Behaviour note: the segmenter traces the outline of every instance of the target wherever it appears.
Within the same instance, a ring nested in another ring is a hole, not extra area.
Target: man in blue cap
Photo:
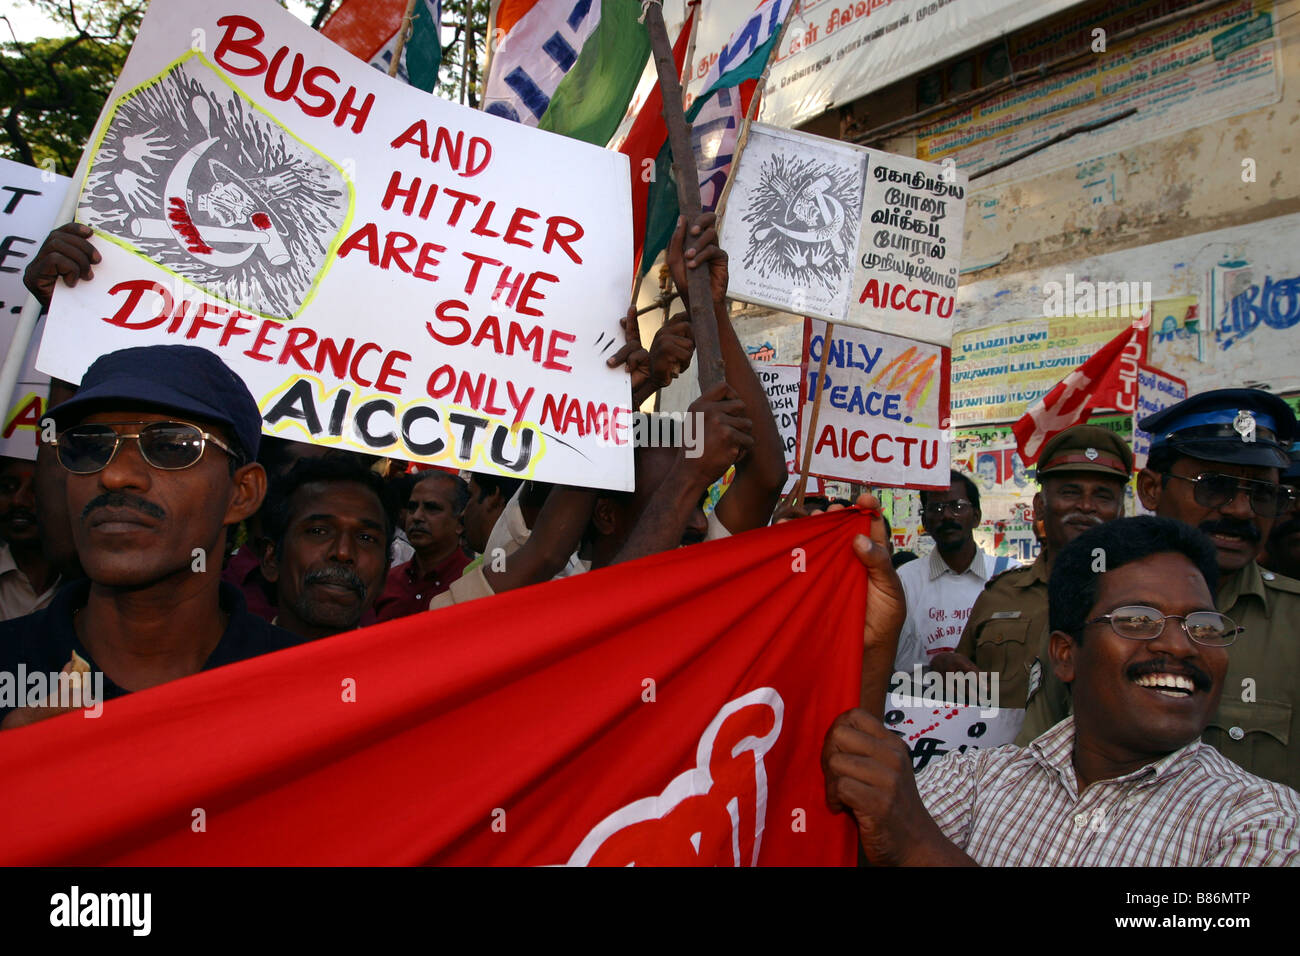
[[[298,643],[300,639],[249,614],[239,590],[219,580],[227,530],[257,511],[266,492],[266,472],[256,461],[262,417],[245,384],[212,353],[192,346],[160,345],[120,350],[97,359],[88,369],[75,396],[50,411],[57,428],[57,459],[66,474],[65,500],[76,548],[87,578],[61,588],[47,609],[0,624],[0,675],[78,673],[77,684],[93,687],[95,709],[101,701]],[[49,692],[35,694],[13,682],[17,694],[0,694],[0,728],[11,729],[83,705],[60,691],[59,680],[52,678],[30,684]]]
[[[1138,475],[1137,490],[1142,504],[1157,515],[1183,521],[1207,534],[1215,547],[1219,573],[1216,607],[1244,629],[1232,647],[1220,705],[1202,738],[1249,772],[1297,788],[1300,783],[1300,693],[1300,583],[1260,567],[1256,561],[1276,519],[1290,509],[1294,492],[1278,480],[1290,463],[1289,450],[1297,428],[1295,415],[1283,399],[1258,389],[1220,389],[1198,394],[1142,420],[1139,427],[1153,435],[1147,465]],[[1044,731],[1067,715],[1058,709],[1048,714],[1049,700],[1041,694],[1031,701],[1022,735]]]

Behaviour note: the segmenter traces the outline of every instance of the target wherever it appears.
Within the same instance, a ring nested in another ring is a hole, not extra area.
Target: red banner
[[[1086,420],[1091,412],[1105,409],[1131,413],[1136,406],[1138,391],[1138,369],[1143,366],[1145,358],[1145,329],[1150,325],[1149,311],[1141,320],[1127,327],[1030,407],[1012,426],[1020,456],[1027,465],[1036,462],[1046,442],[1063,430]]]
[[[853,822],[826,810],[819,756],[824,733],[836,715],[857,703],[867,580],[850,540],[868,527],[863,512],[851,509],[650,557],[632,563],[372,627],[200,674],[106,703],[98,720],[68,715],[0,735],[0,818],[10,822],[0,848],[3,864],[547,864],[852,865],[856,855]]]

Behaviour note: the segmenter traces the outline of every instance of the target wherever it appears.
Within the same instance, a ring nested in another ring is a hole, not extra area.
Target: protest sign
[[[729,297],[833,321],[842,321],[848,307],[861,216],[866,153],[848,144],[754,124],[736,170],[719,241],[729,254]]]
[[[950,165],[945,167],[805,134],[754,124],[740,159],[721,232],[721,243],[730,255],[730,295],[737,299],[799,314],[947,346],[951,344],[964,220],[966,177]]]
[[[797,479],[799,469],[798,448],[799,402],[801,366],[754,362],[753,367],[765,391],[779,432],[784,453],[788,478],[781,494],[787,494]]]
[[[77,217],[95,228],[102,259],[92,281],[56,293],[37,362],[42,371],[76,381],[96,356],[121,347],[181,342],[211,349],[249,383],[269,434],[443,466],[621,490],[632,488],[629,381],[625,372],[604,365],[618,345],[632,258],[627,157],[457,106],[381,75],[274,5],[245,0],[213,4],[179,0],[150,7],[98,127]]]
[[[860,244],[857,248],[854,288],[846,323],[946,346],[951,346],[965,211],[966,176],[950,165],[945,167],[870,149]]]
[[[831,340],[822,400],[809,473],[845,481],[916,488],[947,488],[949,484],[948,387],[949,349],[848,326],[837,326]],[[818,386],[817,377],[825,336],[826,323],[806,318],[800,395],[801,423],[809,422]],[[800,424],[800,457],[808,437],[806,424]]]
[[[1138,423],[1150,416],[1185,399],[1188,394],[1187,384],[1182,379],[1150,366],[1142,365],[1137,370],[1138,391],[1136,405],[1132,415],[1133,421],[1132,447],[1135,473],[1145,467],[1153,436],[1138,427]]]
[[[890,692],[886,699],[885,726],[903,739],[912,755],[914,771],[919,772],[931,762],[952,751],[964,752],[968,749],[993,748],[1014,742],[1026,715],[1023,708],[982,707],[978,704],[955,704]]]
[[[7,354],[11,346],[19,316],[28,293],[23,283],[23,273],[52,227],[70,180],[54,173],[0,158],[0,355]],[[36,439],[48,394],[49,378],[34,369],[35,349],[33,345],[20,372],[17,384],[4,407],[3,428],[0,432],[0,455],[31,460],[36,458]]]
[[[869,527],[866,512],[846,509],[378,625],[201,673],[104,703],[101,719],[55,718],[6,736],[0,755],[0,814],[25,821],[0,840],[0,863],[12,864],[346,864],[852,865],[856,854],[853,818],[828,810],[819,756],[827,728],[859,699],[867,578],[850,542]],[[790,554],[798,547],[818,574],[790,574]],[[194,807],[204,807],[204,832],[190,828]],[[358,693],[340,705],[340,677]]]

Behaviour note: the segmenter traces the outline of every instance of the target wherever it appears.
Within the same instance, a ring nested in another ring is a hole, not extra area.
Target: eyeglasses
[[[58,435],[56,440],[58,458],[63,467],[73,474],[86,475],[97,473],[112,461],[123,439],[137,439],[142,457],[149,465],[160,470],[180,470],[193,466],[201,459],[208,441],[238,461],[243,457],[219,439],[192,424],[170,421],[148,423],[140,422],[123,422],[84,424],[71,427]],[[137,433],[127,433],[114,431],[113,425],[144,425]]]
[[[1197,611],[1185,616],[1163,614],[1157,609],[1146,606],[1125,606],[1116,609],[1109,614],[1087,621],[1087,625],[1108,621],[1115,634],[1133,640],[1153,640],[1163,632],[1166,622],[1170,620],[1177,620],[1188,637],[1194,642],[1203,646],[1224,647],[1231,645],[1238,634],[1244,631],[1225,615],[1212,611]]]
[[[957,517],[963,516],[973,508],[972,503],[964,498],[951,501],[930,503],[924,507],[924,514],[928,517],[940,518],[946,511]]]
[[[1219,473],[1202,473],[1192,478],[1166,472],[1163,479],[1175,478],[1192,483],[1194,500],[1205,508],[1218,509],[1235,500],[1236,496],[1243,493],[1248,496],[1253,513],[1261,517],[1276,517],[1287,512],[1295,504],[1296,494],[1294,488],[1262,481],[1245,479]]]

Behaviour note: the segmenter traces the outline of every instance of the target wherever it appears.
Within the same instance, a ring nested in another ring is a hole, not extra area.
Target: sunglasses
[[[1231,645],[1242,630],[1228,617],[1218,612],[1200,611],[1184,616],[1162,614],[1159,610],[1146,606],[1123,606],[1106,615],[1086,621],[1088,625],[1108,621],[1115,634],[1133,640],[1153,640],[1163,632],[1166,621],[1177,620],[1191,641],[1204,646],[1223,647]]]
[[[958,499],[946,502],[936,502],[925,506],[924,513],[927,517],[937,518],[941,517],[946,513],[951,513],[954,517],[959,517],[968,513],[973,507],[971,502],[965,499]]]
[[[241,455],[216,437],[194,425],[181,422],[164,421],[151,423],[135,422],[119,422],[76,425],[60,433],[56,439],[58,459],[63,467],[72,474],[85,475],[97,473],[111,463],[123,439],[137,439],[141,456],[150,466],[162,470],[174,471],[191,467],[201,459],[207,443],[211,443],[238,461],[243,460]],[[113,425],[143,425],[138,432],[130,433],[114,431]]]
[[[1235,500],[1238,494],[1245,494],[1255,515],[1262,517],[1276,517],[1287,512],[1294,505],[1296,492],[1292,487],[1217,473],[1202,473],[1192,478],[1166,472],[1163,479],[1175,478],[1192,483],[1194,500],[1203,507],[1217,510]]]

